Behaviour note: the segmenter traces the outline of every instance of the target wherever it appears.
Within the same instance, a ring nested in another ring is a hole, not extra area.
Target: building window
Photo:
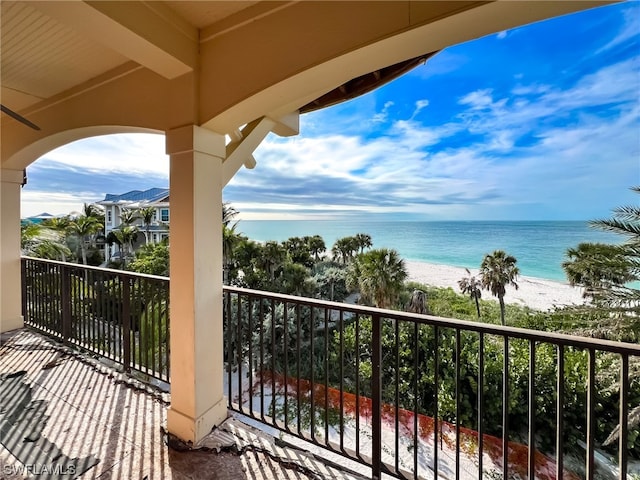
[[[112,223],[112,212],[111,210],[107,210],[107,223]]]
[[[161,214],[161,222],[169,222],[169,209],[162,209],[160,210]]]

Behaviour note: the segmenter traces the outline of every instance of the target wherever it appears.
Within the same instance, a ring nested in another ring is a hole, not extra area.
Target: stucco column
[[[21,312],[21,275],[20,252],[20,191],[23,178],[23,172],[18,170],[0,169],[0,333],[23,327],[23,318]]]
[[[222,217],[222,165],[225,154],[225,140],[223,136],[196,126],[187,126],[167,132],[166,140],[167,152],[170,156],[170,275],[171,279],[170,292],[171,405],[167,415],[168,430],[183,440],[196,443],[227,417],[227,411],[223,388]]]

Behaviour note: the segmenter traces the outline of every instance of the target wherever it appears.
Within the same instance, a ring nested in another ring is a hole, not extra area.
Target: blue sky
[[[253,170],[242,170],[224,190],[224,198],[240,211],[243,219],[328,219],[337,218],[427,220],[578,220],[608,217],[614,207],[639,201],[628,187],[640,184],[640,1],[602,7],[495,34],[444,50],[418,68],[378,90],[338,106],[301,116],[300,135],[286,139],[270,135],[254,153],[258,166]],[[105,194],[168,186],[169,159],[164,155],[164,136],[139,134],[92,138],[51,151],[28,168],[29,184],[23,189],[22,216],[47,212],[55,214],[79,210],[83,202],[99,201]]]

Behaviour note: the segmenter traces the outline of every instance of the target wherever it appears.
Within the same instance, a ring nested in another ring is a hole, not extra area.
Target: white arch
[[[48,152],[67,144],[80,140],[98,136],[129,133],[143,133],[164,134],[164,132],[153,129],[133,126],[102,125],[104,126],[92,126],[73,129],[60,132],[37,140],[9,157],[2,167],[7,169],[22,170]]]

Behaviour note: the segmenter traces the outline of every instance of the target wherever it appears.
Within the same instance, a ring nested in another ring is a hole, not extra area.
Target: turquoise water
[[[275,240],[282,241],[294,236],[319,235],[324,238],[328,251],[338,238],[363,233],[371,235],[374,248],[394,248],[406,260],[421,261],[470,268],[478,268],[485,254],[501,249],[516,257],[522,275],[560,281],[566,281],[561,265],[567,249],[583,242],[619,243],[622,238],[617,235],[592,229],[585,222],[575,221],[566,222],[554,221],[482,221],[398,222],[336,221],[245,221],[239,221],[237,230],[252,239],[259,241]]]

